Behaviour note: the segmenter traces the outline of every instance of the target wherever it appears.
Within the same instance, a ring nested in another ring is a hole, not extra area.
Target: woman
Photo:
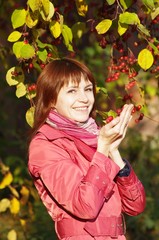
[[[91,115],[93,110],[95,98],[95,81],[89,69],[83,64],[73,59],[66,58],[59,60],[55,60],[47,65],[39,76],[37,83],[37,91],[34,124],[32,131],[32,137],[29,149],[29,160],[28,164],[29,170],[42,201],[51,217],[55,223],[55,228],[58,239],[83,240],[93,240],[91,239],[106,240],[114,239],[125,240],[125,227],[123,213],[134,216],[139,214],[145,209],[145,195],[143,186],[135,174],[128,161],[123,160],[119,152],[118,148],[125,135],[131,116],[133,105],[125,105],[120,116],[114,119],[109,123],[99,129]]]

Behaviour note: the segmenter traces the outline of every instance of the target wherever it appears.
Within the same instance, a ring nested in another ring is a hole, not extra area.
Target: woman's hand
[[[107,157],[108,156],[112,154],[117,151],[118,151],[118,148],[121,142],[124,138],[128,127],[128,125],[131,119],[131,113],[133,108],[133,104],[128,104],[130,105],[125,104],[127,105],[124,105],[123,109],[119,117],[117,117],[114,119],[112,121],[101,128],[98,139],[98,144],[97,151],[104,153]]]

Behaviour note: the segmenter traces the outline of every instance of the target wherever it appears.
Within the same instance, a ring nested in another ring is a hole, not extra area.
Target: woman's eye
[[[92,92],[93,90],[93,88],[91,87],[89,88],[87,88],[86,91],[87,91],[90,92],[88,91]]]
[[[75,93],[75,89],[71,89],[67,92],[70,93]]]

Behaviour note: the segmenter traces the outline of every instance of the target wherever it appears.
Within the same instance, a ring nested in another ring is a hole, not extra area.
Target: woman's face
[[[81,123],[83,123],[87,121],[89,117],[91,111],[93,107],[94,101],[93,86],[91,82],[88,80],[87,82],[82,76],[79,85],[71,81],[70,81],[68,85],[64,85],[59,92],[57,99],[57,101],[54,107],[58,113],[67,118],[75,121]]]

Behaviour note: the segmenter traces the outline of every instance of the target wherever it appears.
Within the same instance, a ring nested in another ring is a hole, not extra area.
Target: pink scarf
[[[88,145],[92,147],[96,147],[97,145],[98,127],[94,119],[90,117],[87,122],[83,124],[79,124],[74,121],[71,120],[64,117],[53,110],[51,110],[46,121],[46,123],[55,128],[59,130],[61,130],[67,134],[81,140],[82,141]]]

